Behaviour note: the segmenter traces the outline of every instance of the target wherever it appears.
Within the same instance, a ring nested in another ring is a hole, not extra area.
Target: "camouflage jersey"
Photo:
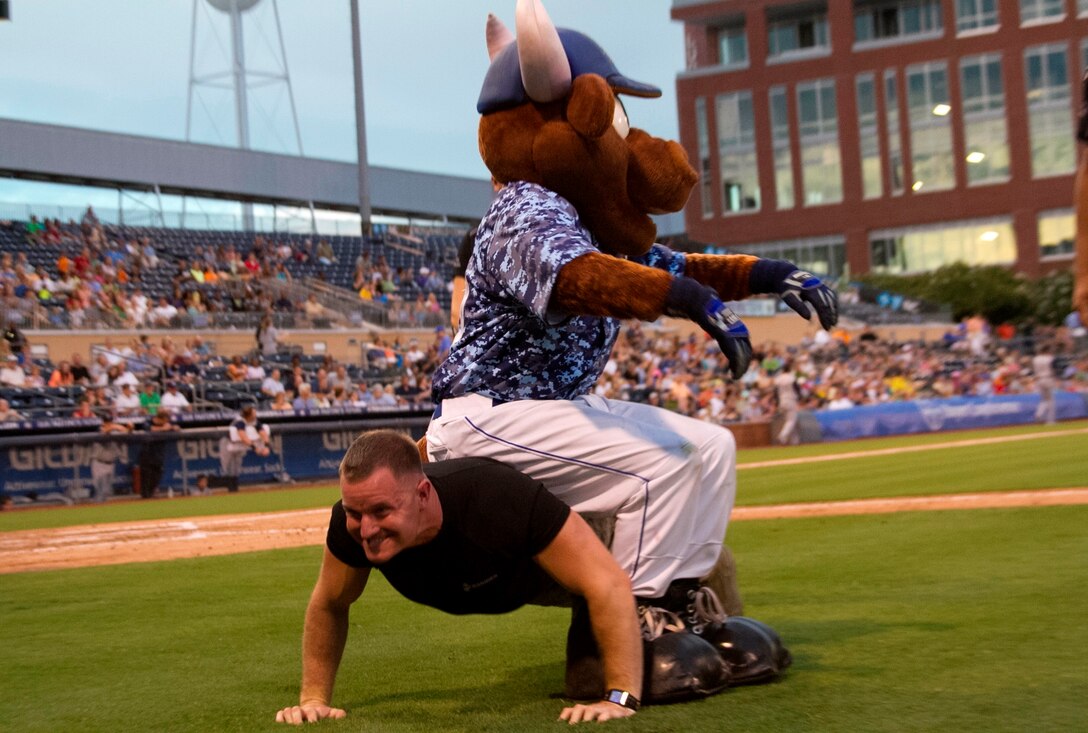
[[[582,224],[573,205],[556,193],[534,183],[516,182],[503,187],[478,228],[476,244],[466,272],[467,287],[462,315],[462,326],[447,358],[436,370],[433,380],[434,401],[475,393],[504,401],[531,399],[570,399],[590,392],[607,362],[621,323],[612,317],[572,316],[548,310],[548,304],[560,269],[581,255],[599,251],[594,237]],[[684,256],[655,244],[647,254],[633,261],[680,275],[684,269]]]

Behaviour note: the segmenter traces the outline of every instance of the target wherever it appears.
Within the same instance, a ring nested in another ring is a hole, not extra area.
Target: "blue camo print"
[[[567,316],[547,310],[557,275],[563,266],[585,253],[600,252],[594,237],[581,223],[573,205],[553,191],[533,183],[515,182],[503,187],[479,226],[474,250],[466,271],[467,288],[461,327],[448,356],[432,377],[434,401],[475,393],[504,401],[539,399],[571,399],[590,392],[604,368],[621,326],[616,318],[589,316]],[[685,262],[683,255],[656,244],[638,262],[682,276]]]

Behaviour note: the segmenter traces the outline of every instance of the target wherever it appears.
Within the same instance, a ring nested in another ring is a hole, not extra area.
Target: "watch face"
[[[635,710],[639,709],[639,701],[632,695],[628,692],[619,690],[609,690],[607,697],[607,701]]]

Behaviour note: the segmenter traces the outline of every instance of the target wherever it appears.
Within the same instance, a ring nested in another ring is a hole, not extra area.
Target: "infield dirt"
[[[328,523],[328,508],[307,510],[115,523],[0,533],[0,574],[67,568],[169,560],[318,545],[323,544]],[[759,520],[859,514],[1082,504],[1088,504],[1088,488],[979,493],[738,507],[733,510],[732,521]]]

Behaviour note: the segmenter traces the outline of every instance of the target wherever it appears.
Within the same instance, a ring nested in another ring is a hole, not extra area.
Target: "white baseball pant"
[[[531,476],[580,514],[616,516],[612,555],[630,576],[636,596],[661,597],[673,579],[701,579],[711,570],[720,554],[736,492],[735,439],[727,429],[651,406],[588,395],[571,400],[528,400],[497,404],[483,396],[471,395],[442,401],[440,414],[431,421],[426,438],[430,460],[473,456],[494,458]]]

